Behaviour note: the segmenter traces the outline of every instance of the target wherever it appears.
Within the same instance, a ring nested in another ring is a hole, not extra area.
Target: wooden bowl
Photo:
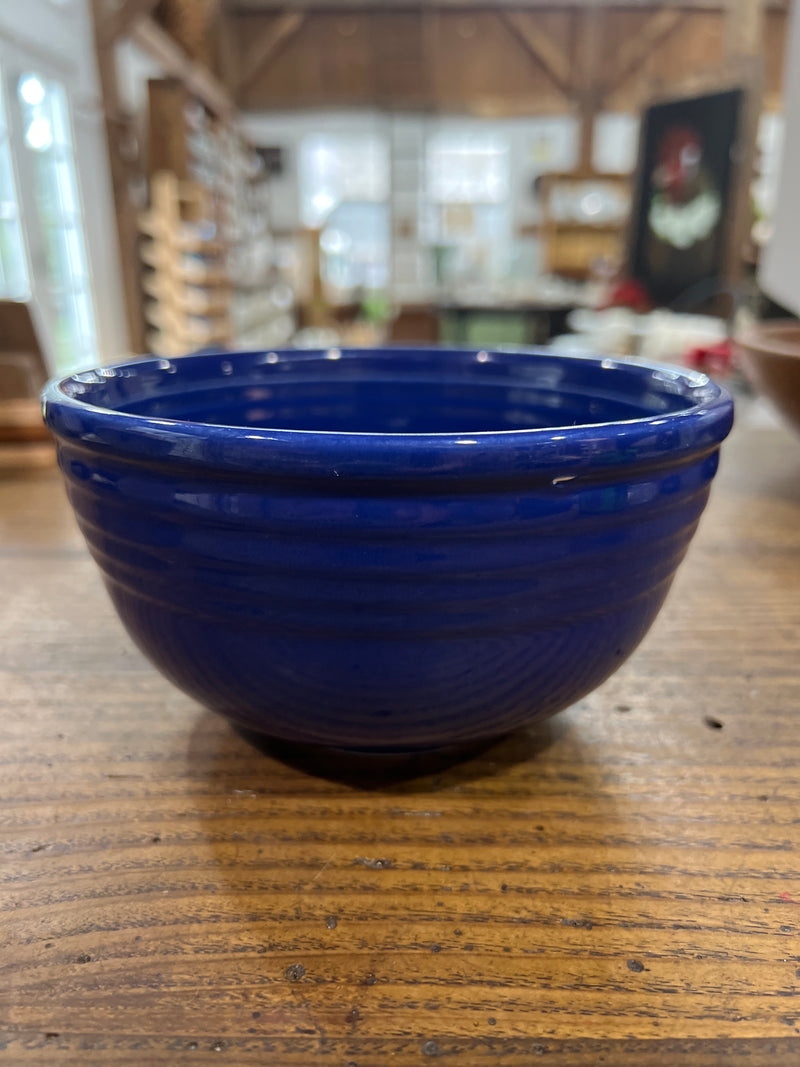
[[[800,432],[800,320],[787,319],[758,324],[744,331],[736,340],[738,358],[745,375],[756,390],[771,400],[796,431]]]

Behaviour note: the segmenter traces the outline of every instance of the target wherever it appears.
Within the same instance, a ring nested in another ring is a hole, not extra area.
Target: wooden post
[[[130,195],[130,165],[124,158],[120,145],[127,131],[127,125],[120,106],[113,46],[113,37],[109,37],[102,0],[92,0],[97,60],[101,90],[116,218],[120,263],[130,348],[134,352],[144,351],[144,335],[141,292],[139,278],[138,235],[135,206]]]
[[[725,58],[730,59],[761,55],[764,36],[764,0],[727,0],[727,8],[723,33],[723,46]]]
[[[593,171],[593,143],[595,119],[601,107],[603,94],[600,82],[598,57],[601,44],[600,35],[602,12],[599,0],[593,0],[578,14],[574,82],[574,90],[578,103],[580,122],[579,158],[577,170],[585,174]]]
[[[753,219],[749,190],[751,181],[756,177],[756,149],[757,127],[764,89],[764,64],[763,53],[764,31],[764,0],[728,0],[723,33],[723,49],[725,59],[738,70],[751,71],[749,99],[746,114],[741,118],[742,128],[739,135],[739,158],[737,162],[737,183],[741,191],[738,200],[734,202],[729,248],[731,260],[730,279],[733,283],[739,279],[746,258],[757,259],[757,253],[751,238]]]
[[[440,12],[431,5],[421,9],[420,13],[421,27],[421,55],[428,96],[429,110],[439,112],[439,82],[437,57],[440,44]]]
[[[323,283],[321,275],[322,271],[320,239],[323,231],[319,228],[307,230],[310,255],[310,270],[312,281],[310,298],[308,308],[308,325],[315,327],[322,327],[329,324],[330,319],[328,306],[325,299]]]

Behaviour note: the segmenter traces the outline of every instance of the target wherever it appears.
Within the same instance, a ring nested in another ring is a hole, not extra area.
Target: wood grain
[[[623,1065],[795,1064],[800,1061],[800,747],[796,717],[800,700],[800,443],[744,405],[697,539],[655,628],[632,660],[594,695],[547,723],[502,741],[454,766],[392,763],[372,776],[343,759],[261,746],[172,689],[140,658],[117,623],[51,471],[0,483],[2,606],[0,617],[0,822],[3,842],[0,875],[0,1064],[322,1064],[378,1067],[386,1064]]]
[[[655,88],[681,87],[690,78],[718,67],[724,60],[725,5],[620,5],[554,3],[525,11],[526,4],[515,4],[510,16],[491,4],[422,5],[418,2],[404,5],[302,5],[303,25],[249,77],[238,103],[247,110],[356,107],[379,107],[489,116],[521,116],[573,113],[585,108],[587,91],[597,110],[639,111],[652,97]],[[766,79],[766,106],[780,109],[783,76],[786,9],[765,10],[762,49]],[[289,16],[281,3],[279,12],[236,6],[227,9],[236,51],[245,56],[258,38],[269,39]],[[581,48],[580,63],[565,63],[583,37],[590,48]],[[594,76],[585,77],[590,64]]]

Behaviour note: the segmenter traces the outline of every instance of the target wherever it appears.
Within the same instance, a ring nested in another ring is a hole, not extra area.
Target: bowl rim
[[[215,350],[175,357],[148,356],[55,378],[46,385],[42,395],[44,421],[61,444],[146,465],[161,464],[205,470],[209,477],[222,472],[243,476],[392,479],[536,477],[559,483],[589,472],[669,465],[714,451],[729,433],[733,420],[733,400],[728,391],[701,372],[678,366],[615,357],[572,355],[518,346],[475,348],[401,345],[364,348],[272,349]],[[526,356],[631,373],[678,388],[690,404],[682,410],[620,420],[565,426],[452,433],[386,433],[328,430],[276,429],[196,422],[128,413],[100,407],[64,391],[67,384],[98,383],[117,372],[145,366],[165,370],[185,359],[221,360],[266,354],[302,361],[303,357],[357,359],[361,354],[441,353],[498,360]]]

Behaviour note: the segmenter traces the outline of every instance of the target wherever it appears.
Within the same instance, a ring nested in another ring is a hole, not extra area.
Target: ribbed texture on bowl
[[[75,514],[122,619],[144,652],[175,682],[198,699],[280,737],[362,747],[373,744],[423,746],[501,732],[572,703],[602,681],[634,649],[654,618],[704,507],[717,456],[633,483],[591,485],[543,494],[499,493],[480,503],[471,496],[376,498],[339,494],[324,501],[327,518],[320,520],[321,499],[284,492],[264,499],[259,489],[206,479],[171,486],[167,477],[113,463],[93,464],[63,448],[61,462]]]
[[[679,451],[639,470],[633,462],[614,473],[589,469],[563,479],[445,480],[336,477],[308,480],[159,463],[150,465],[94,446],[85,438],[60,440],[60,461],[72,506],[120,616],[138,645],[162,672],[192,696],[244,723],[283,739],[357,748],[415,748],[454,744],[507,731],[569,705],[600,684],[630,653],[649,629],[697,525],[717,466],[717,447]]]

